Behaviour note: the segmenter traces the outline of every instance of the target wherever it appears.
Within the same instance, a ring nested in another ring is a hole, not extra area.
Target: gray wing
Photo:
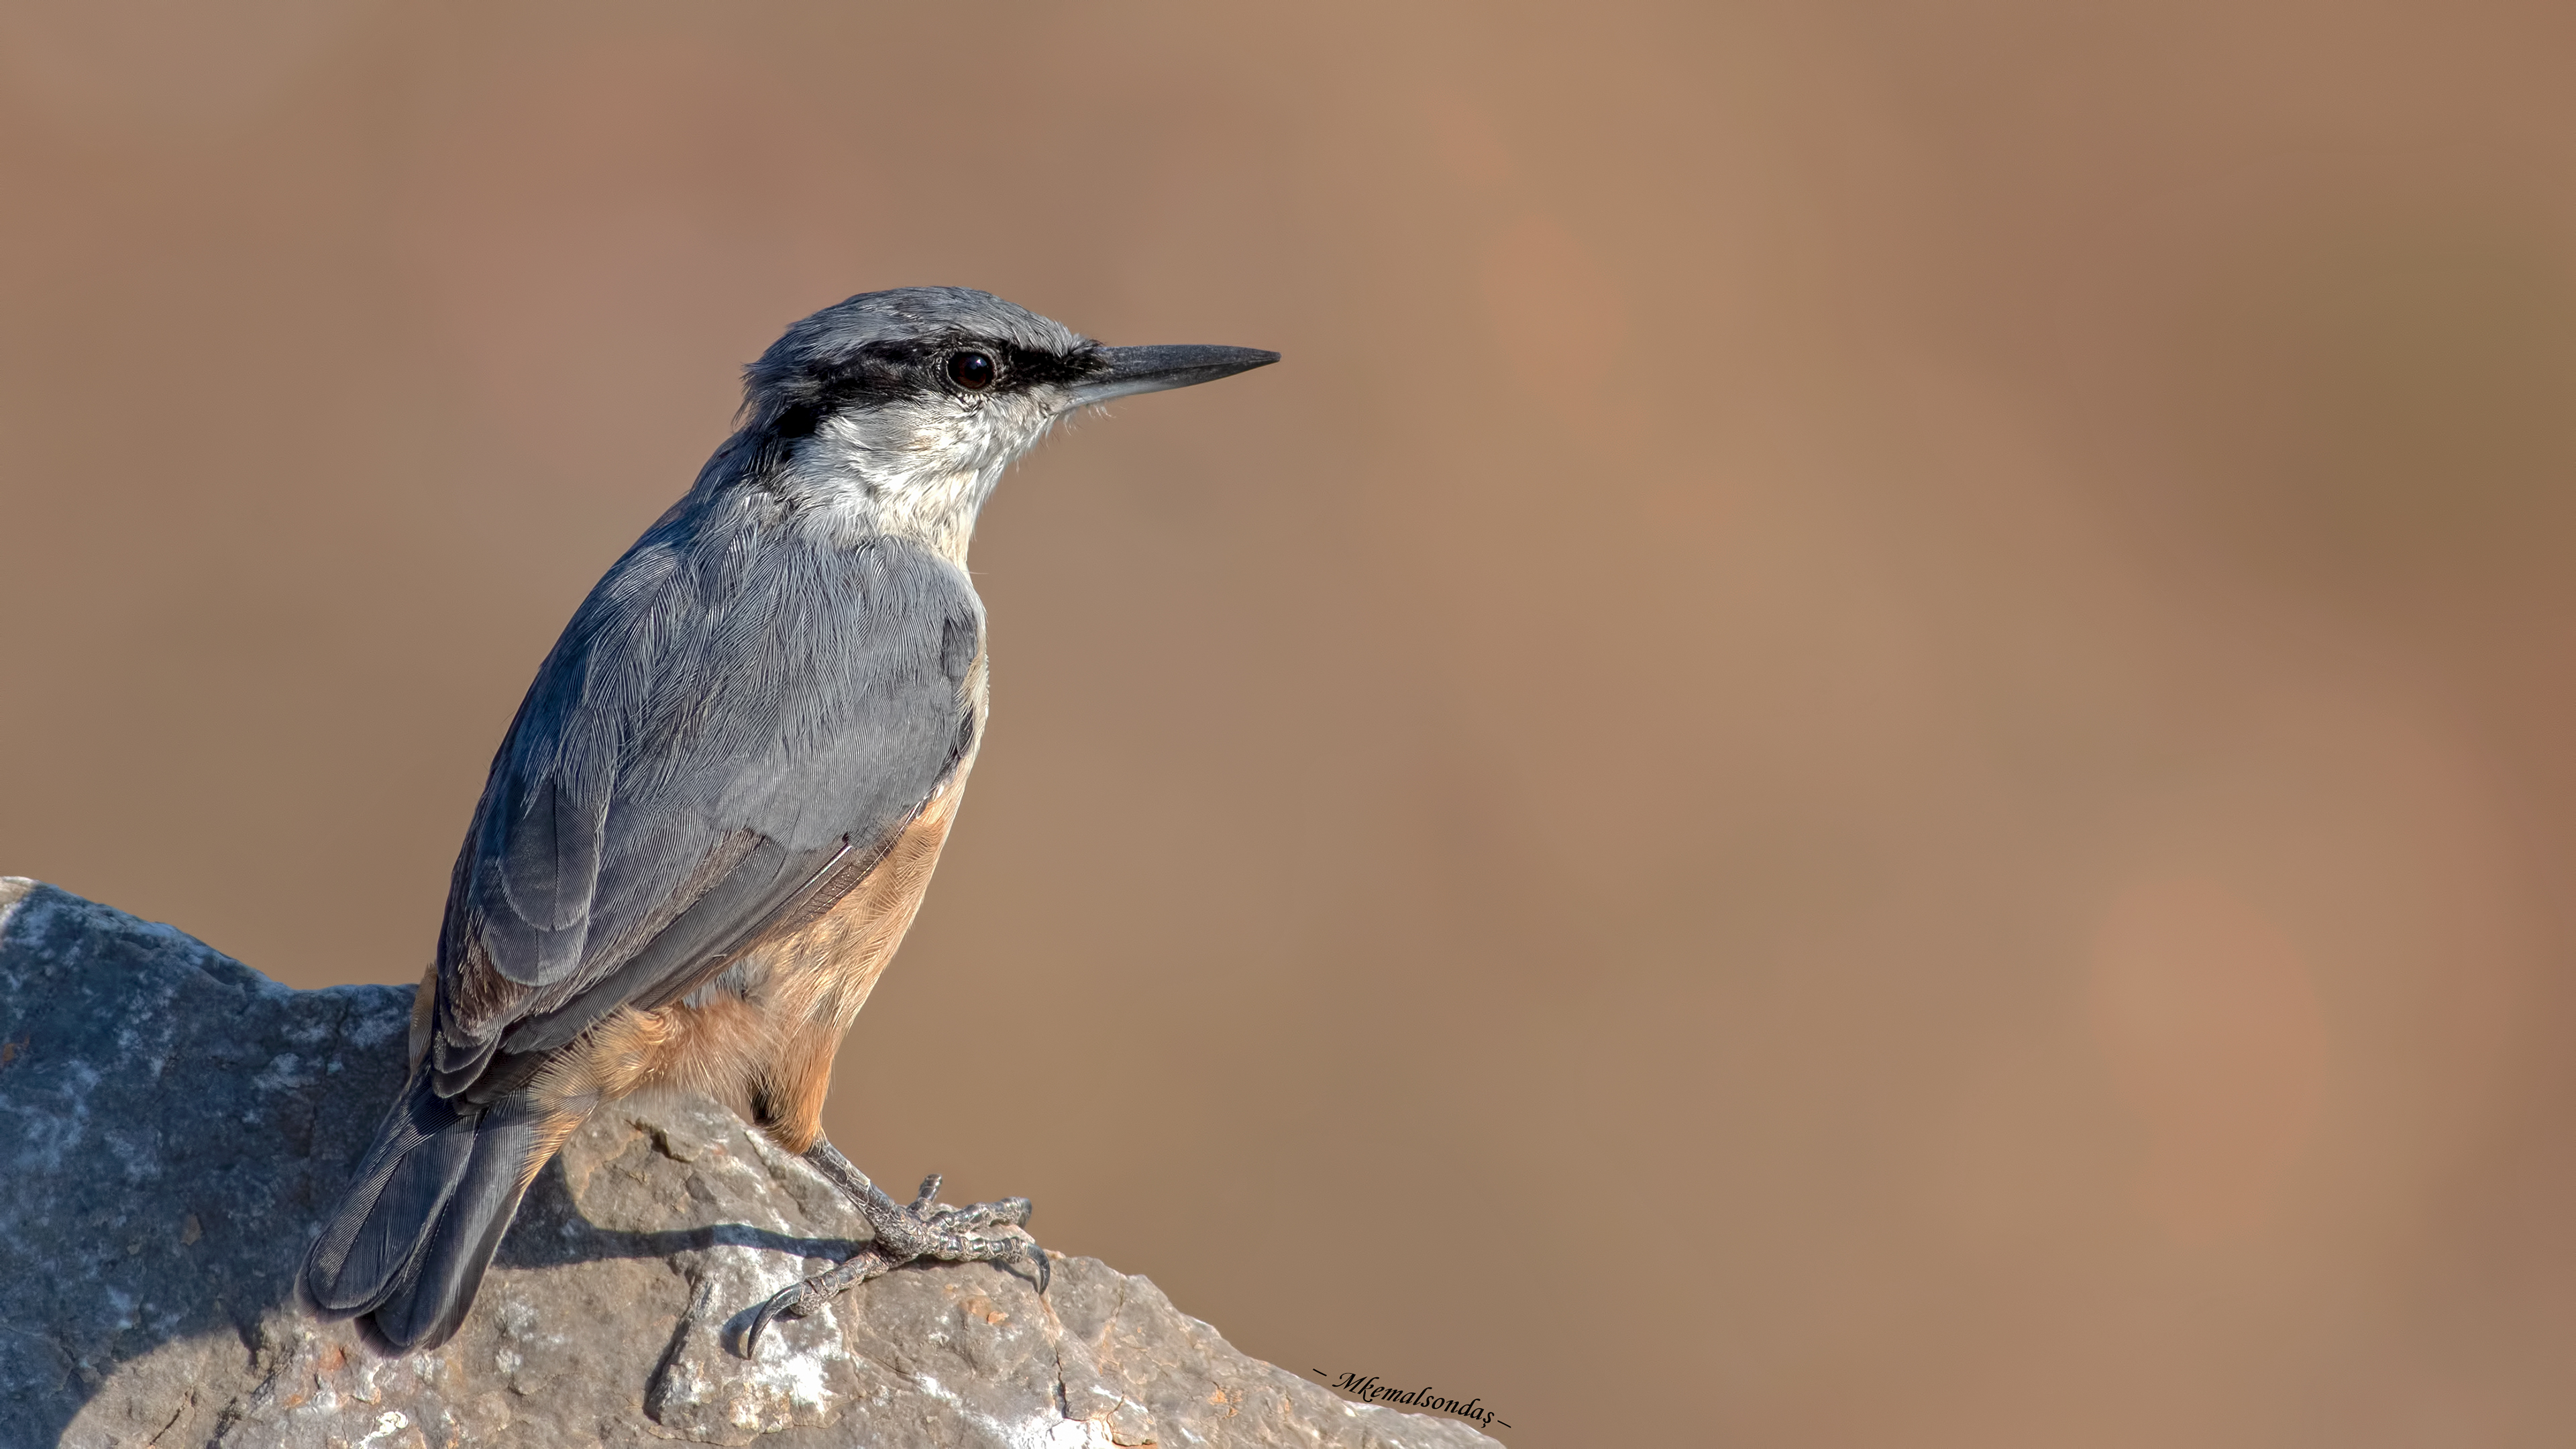
[[[888,849],[972,742],[975,719],[962,684],[981,645],[982,609],[961,569],[904,539],[827,550],[722,499],[657,525],[594,589],[545,663],[502,745],[457,865],[440,946],[440,1008],[430,1062],[439,1094],[487,1099],[521,1083],[545,1054],[622,1005],[659,1006],[683,996],[774,923],[857,880]]]

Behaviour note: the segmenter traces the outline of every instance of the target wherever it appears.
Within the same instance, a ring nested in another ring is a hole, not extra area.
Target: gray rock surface
[[[865,1227],[818,1178],[710,1102],[676,1098],[601,1114],[537,1182],[462,1334],[438,1352],[378,1358],[344,1325],[315,1322],[290,1297],[294,1265],[402,1076],[410,988],[288,989],[184,935],[28,881],[0,881],[0,1449],[58,1445],[324,1449],[654,1444],[943,1446],[1280,1445],[1447,1449],[1492,1444],[1462,1421],[1362,1405],[1236,1351],[1146,1281],[1086,1258],[1056,1258],[1049,1294],[989,1263],[904,1269],[852,1292],[814,1319],[780,1324],[750,1363],[728,1350],[748,1307],[839,1254]]]

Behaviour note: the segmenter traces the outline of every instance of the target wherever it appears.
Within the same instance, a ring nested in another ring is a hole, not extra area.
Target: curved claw
[[[780,1317],[802,1318],[809,1310],[801,1300],[807,1285],[800,1282],[766,1300],[755,1313],[743,1334],[742,1357],[756,1358],[760,1340],[770,1323]]]

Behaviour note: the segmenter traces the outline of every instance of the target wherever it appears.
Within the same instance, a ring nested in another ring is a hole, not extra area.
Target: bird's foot
[[[761,1334],[777,1318],[802,1318],[824,1306],[846,1289],[922,1258],[944,1261],[1028,1261],[1034,1269],[1037,1287],[1043,1295],[1051,1278],[1048,1256],[1025,1229],[1033,1205],[1024,1197],[958,1207],[943,1206],[935,1200],[943,1179],[936,1173],[925,1179],[915,1200],[909,1206],[894,1201],[825,1141],[805,1154],[869,1221],[875,1238],[838,1266],[802,1280],[770,1298],[755,1313],[743,1336],[743,1356],[754,1356]]]

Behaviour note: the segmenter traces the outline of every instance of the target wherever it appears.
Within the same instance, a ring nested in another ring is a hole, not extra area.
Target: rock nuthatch
[[[777,1294],[753,1318],[745,1353],[772,1318],[807,1314],[844,1288],[914,1259],[1028,1261],[1044,1286],[1046,1257],[1026,1232],[1027,1199],[944,1207],[934,1175],[910,1204],[897,1203],[829,1143],[819,1121],[835,1051],[916,913],[957,809],[988,714],[984,610],[964,565],[975,517],[1006,467],[1070,411],[1124,396],[1210,381],[1278,360],[1273,352],[1214,346],[1106,347],[987,293],[957,288],[911,288],[860,295],[798,322],[747,371],[742,423],[675,504],[593,588],[542,665],[499,749],[455,867],[436,957],[414,1006],[411,1077],[303,1265],[304,1292],[326,1315],[357,1316],[380,1342],[405,1351],[439,1345],[458,1329],[521,1198],[540,1169],[590,1113],[649,1086],[707,1090],[820,1172],[867,1218],[875,1238],[841,1265]]]

